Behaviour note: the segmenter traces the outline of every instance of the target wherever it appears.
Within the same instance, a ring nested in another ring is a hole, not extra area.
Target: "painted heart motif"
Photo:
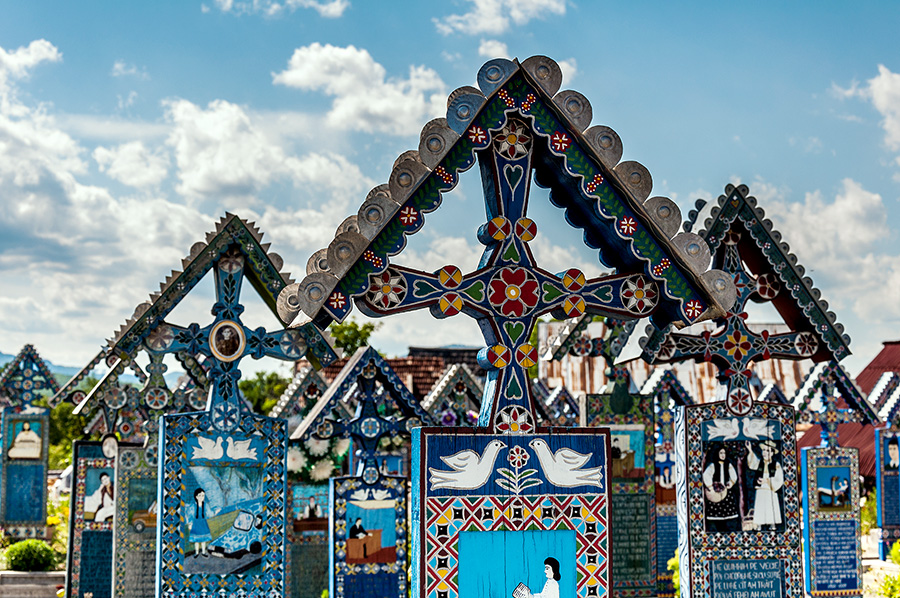
[[[504,176],[509,184],[511,190],[514,190],[523,177],[524,175],[524,168],[520,165],[506,165],[504,168]]]

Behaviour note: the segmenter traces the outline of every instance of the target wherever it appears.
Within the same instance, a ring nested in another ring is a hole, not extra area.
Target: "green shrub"
[[[35,539],[27,539],[12,545],[6,549],[6,558],[9,569],[17,571],[46,571],[51,569],[54,563],[54,556],[53,551],[49,545],[44,541]]]
[[[900,598],[900,575],[887,575],[884,579],[881,586],[878,590],[878,594],[886,598]],[[892,550],[892,556],[893,554],[893,548]]]
[[[868,535],[872,529],[876,527],[877,523],[876,502],[873,491],[869,497],[865,497],[861,500],[866,502],[861,505],[860,514],[860,532],[862,536]]]
[[[667,570],[672,571],[672,579],[675,596],[680,596],[679,589],[680,582],[679,569],[679,556],[676,549],[675,556],[667,561]]]
[[[893,544],[889,553],[889,559],[892,563],[900,565],[900,541]]]

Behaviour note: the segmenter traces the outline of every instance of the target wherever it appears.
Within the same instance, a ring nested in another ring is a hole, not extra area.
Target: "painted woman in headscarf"
[[[739,531],[741,526],[738,495],[740,490],[737,486],[738,475],[734,465],[728,457],[727,451],[724,445],[718,444],[710,448],[706,456],[705,467],[703,474],[706,531],[725,532]]]

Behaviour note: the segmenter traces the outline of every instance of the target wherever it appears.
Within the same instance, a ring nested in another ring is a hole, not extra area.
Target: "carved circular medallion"
[[[118,452],[118,443],[117,439],[114,435],[108,434],[101,440],[101,450],[104,456],[110,459],[115,458]]]
[[[133,451],[124,451],[124,452],[118,456],[119,462],[124,469],[133,469],[138,463],[138,459],[137,454]]]
[[[525,268],[515,267],[504,267],[495,273],[489,282],[488,291],[488,299],[491,305],[503,316],[513,318],[521,318],[532,312],[539,302],[539,286],[534,274]]]
[[[365,468],[362,474],[362,478],[365,483],[370,485],[375,483],[379,478],[379,473],[376,467],[369,466]]]
[[[642,275],[635,275],[625,280],[620,291],[620,297],[626,310],[634,314],[643,315],[648,313],[653,310],[657,303],[659,295],[656,283]]]
[[[381,433],[381,426],[379,420],[373,417],[369,417],[360,422],[360,430],[363,436],[370,438],[375,438]]]
[[[148,348],[153,351],[162,351],[170,347],[174,340],[174,333],[170,326],[164,323],[162,323],[149,333],[145,342]]]
[[[157,410],[163,409],[169,403],[169,394],[166,389],[158,387],[154,387],[149,389],[148,389],[145,395],[145,402],[150,409]]]
[[[407,294],[407,282],[404,276],[393,269],[389,268],[382,273],[371,275],[369,287],[366,297],[369,303],[381,309],[388,309],[401,303]]]
[[[293,330],[288,330],[283,333],[280,340],[280,347],[282,352],[288,357],[294,359],[298,359],[306,353],[307,345],[299,331]]]
[[[103,396],[103,400],[110,409],[121,409],[127,402],[127,394],[125,390],[119,387],[113,387],[106,391]]]

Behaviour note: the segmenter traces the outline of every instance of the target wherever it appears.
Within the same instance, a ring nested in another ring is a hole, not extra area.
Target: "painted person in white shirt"
[[[558,581],[562,578],[559,571],[560,567],[559,561],[553,557],[549,557],[544,560],[544,572],[547,579],[540,593],[530,593],[531,598],[559,598],[559,588]]]

